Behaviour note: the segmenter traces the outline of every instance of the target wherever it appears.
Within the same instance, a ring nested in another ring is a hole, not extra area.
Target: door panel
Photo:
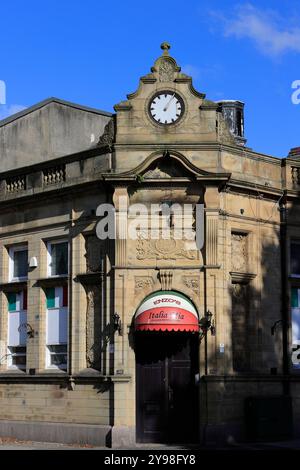
[[[169,419],[168,440],[171,442],[194,442],[197,438],[198,409],[197,404],[197,390],[195,384],[195,375],[197,372],[197,348],[195,347],[197,343],[195,335],[191,335],[182,342],[175,354],[168,359],[169,388],[172,390],[171,395],[172,399],[169,403]]]
[[[198,365],[197,356],[197,335],[178,332],[136,332],[136,367],[137,439],[141,442],[192,442],[196,436],[198,411],[197,406],[195,380]]]

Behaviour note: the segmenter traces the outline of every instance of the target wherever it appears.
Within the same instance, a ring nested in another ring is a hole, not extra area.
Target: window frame
[[[46,351],[45,364],[47,369],[57,370],[61,370],[67,372],[68,368],[68,357],[69,349],[68,351],[69,339],[69,297],[69,285],[65,286],[57,286],[53,287],[54,289],[58,288],[62,288],[62,300],[64,297],[64,288],[67,287],[67,305],[63,305],[63,300],[62,305],[47,307],[47,288],[45,291],[45,296],[46,304],[45,302],[46,310],[46,345],[45,343]],[[66,314],[66,331],[65,329],[66,337],[66,343],[64,340],[63,342],[53,341],[48,343],[48,316],[51,311],[58,311],[58,315]],[[67,362],[59,365],[51,364],[51,354],[65,354],[67,357]],[[54,346],[66,346],[66,353],[51,353],[50,348]]]
[[[27,345],[21,345],[17,346],[7,346],[7,365],[9,369],[17,370],[26,371],[27,363]],[[13,358],[16,357],[21,357],[24,356],[25,358],[25,363],[26,364],[22,365],[13,364]],[[19,352],[12,353],[11,349],[13,348],[25,348],[25,352],[23,353],[17,353]]]
[[[7,351],[7,366],[9,369],[26,371],[27,363],[27,334],[26,337],[25,343],[17,344],[10,344],[10,336],[11,320],[10,315],[16,313],[20,313],[20,320],[21,320],[21,313],[26,312],[26,323],[27,321],[27,314],[28,310],[27,301],[27,293],[23,293],[28,289],[22,289],[20,292],[21,296],[20,303],[20,308],[18,311],[17,309],[9,310],[9,305],[7,308],[7,343],[6,347]],[[13,363],[13,358],[18,356],[25,356],[25,364],[21,366]],[[25,348],[25,353],[17,353],[19,352],[12,353],[12,348]],[[26,294],[26,310],[24,307],[24,300]],[[18,329],[23,323],[20,321]],[[9,304],[9,300],[7,297],[7,301]],[[15,294],[18,295],[18,293]]]
[[[25,245],[13,246],[9,247],[8,251],[9,259],[9,270],[8,268],[9,276],[9,282],[18,282],[27,281],[28,279],[29,264],[28,261],[28,245],[23,244]],[[27,265],[28,269],[27,272],[27,276],[15,277],[14,276],[14,253],[19,251],[27,251]]]
[[[61,370],[67,372],[68,362],[68,343],[58,343],[56,344],[46,344],[46,367],[47,369],[56,370]],[[51,356],[53,355],[66,355],[67,357],[67,363],[64,363],[59,365],[51,364]],[[52,352],[51,353],[50,348],[54,346],[64,346],[66,347],[66,351],[62,353],[58,353]]]
[[[58,278],[64,276],[68,276],[69,272],[69,260],[70,256],[69,243],[68,239],[64,238],[61,239],[49,240],[46,242],[47,252],[47,277],[52,278]],[[67,254],[68,258],[67,265],[67,272],[63,274],[53,274],[51,273],[52,267],[51,265],[52,261],[52,245],[59,244],[61,243],[67,243]]]

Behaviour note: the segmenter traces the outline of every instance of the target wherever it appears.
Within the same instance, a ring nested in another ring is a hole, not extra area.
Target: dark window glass
[[[56,243],[51,245],[51,275],[63,275],[68,273],[68,244],[67,242],[64,242],[60,243]]]
[[[15,347],[10,347],[11,358],[11,362],[13,366],[16,366],[21,369],[25,369],[26,367],[26,347],[21,346],[17,346]]]
[[[14,278],[18,278],[27,277],[28,273],[28,251],[26,250],[16,250],[15,252],[14,250],[13,261],[13,276]]]
[[[48,345],[48,348],[50,352],[50,364],[53,365],[57,366],[58,368],[65,369],[67,364],[67,345],[65,344],[62,344],[58,345]]]
[[[291,251],[290,255],[291,265],[291,274],[298,275],[300,275],[300,243],[291,243]]]

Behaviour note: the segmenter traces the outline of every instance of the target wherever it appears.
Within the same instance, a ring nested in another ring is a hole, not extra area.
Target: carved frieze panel
[[[152,259],[163,260],[174,260],[179,259],[194,260],[198,259],[198,254],[197,250],[190,250],[186,248],[186,240],[170,238],[171,239],[150,239],[141,237],[137,239],[136,250],[136,256],[138,260],[148,260]]]

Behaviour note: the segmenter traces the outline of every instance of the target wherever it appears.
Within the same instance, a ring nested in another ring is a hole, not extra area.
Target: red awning
[[[161,291],[150,295],[143,302],[138,309],[135,315],[135,329],[141,331],[145,330],[152,331],[190,331],[199,332],[199,321],[197,312],[194,306],[190,300],[184,296],[174,291]]]

